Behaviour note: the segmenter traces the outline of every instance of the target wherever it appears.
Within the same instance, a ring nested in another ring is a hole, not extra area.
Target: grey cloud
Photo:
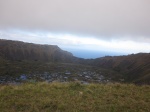
[[[128,37],[128,39],[137,40],[150,41],[150,0],[0,0],[0,29],[9,29],[14,28],[30,30],[39,30],[53,32],[59,32],[63,33],[64,32],[84,35],[88,35],[98,37],[103,37],[108,39]]]

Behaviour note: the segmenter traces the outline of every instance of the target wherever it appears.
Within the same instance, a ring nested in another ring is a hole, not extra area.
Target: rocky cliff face
[[[1,38],[0,43],[0,56],[6,59],[11,60],[28,60],[43,61],[60,62],[72,62],[75,57],[70,53],[66,51],[61,50],[58,46],[54,45],[43,45],[28,43],[21,42],[19,41],[3,40]]]

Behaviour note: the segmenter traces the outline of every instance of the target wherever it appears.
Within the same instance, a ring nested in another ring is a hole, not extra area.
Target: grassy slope
[[[150,86],[137,86],[129,84],[128,85],[124,84],[98,84],[82,85],[78,83],[64,83],[66,84],[54,83],[50,84],[44,83],[37,83],[33,84],[25,84],[17,86],[9,85],[0,85],[0,111],[3,112],[17,112],[21,111],[26,112],[63,112],[61,111],[70,112],[111,112],[125,112],[129,111],[136,112],[149,112],[150,110]]]
[[[150,79],[150,74],[149,76],[150,70],[150,53],[137,53],[139,54],[135,54],[124,56],[108,56],[100,58],[98,58],[94,60],[90,60],[93,66],[94,65],[98,66],[102,68],[112,69],[118,72],[123,75],[126,82],[132,82],[140,84],[140,83],[143,84],[150,84],[150,80],[147,80],[147,78]]]

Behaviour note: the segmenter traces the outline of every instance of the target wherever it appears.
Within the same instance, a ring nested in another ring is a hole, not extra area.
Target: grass
[[[131,84],[95,84],[83,85],[79,83],[57,83],[57,82],[49,84],[44,82],[41,83],[27,83],[19,85],[0,85],[0,112],[150,112],[150,86],[147,85],[143,86],[138,86]]]

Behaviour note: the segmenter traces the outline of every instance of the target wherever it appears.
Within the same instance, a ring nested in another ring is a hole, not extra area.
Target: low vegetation
[[[43,82],[39,83],[26,83],[19,85],[0,85],[0,112],[64,112],[62,111],[69,112],[150,112],[150,86],[146,85],[139,86],[131,84],[92,84],[84,85],[77,82],[78,83],[49,83],[51,84]]]

